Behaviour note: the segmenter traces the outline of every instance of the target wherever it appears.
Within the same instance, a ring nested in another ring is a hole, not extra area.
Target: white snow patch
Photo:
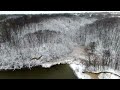
[[[83,72],[85,68],[85,66],[81,64],[76,65],[78,64],[70,64],[70,66],[71,68],[79,79],[90,79],[92,78],[88,75],[83,73]]]
[[[109,73],[102,73],[98,76],[100,80],[101,79],[120,79],[120,77],[117,76],[113,74]]]

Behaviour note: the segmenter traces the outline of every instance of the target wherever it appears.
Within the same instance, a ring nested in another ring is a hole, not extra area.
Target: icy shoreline
[[[78,78],[79,79],[92,79],[92,77],[86,73],[88,72],[92,74],[98,74],[98,79],[120,79],[120,72],[118,70],[114,70],[109,68],[107,71],[107,69],[103,70],[100,71],[100,70],[93,71],[89,69],[88,71],[85,71],[85,66],[81,64],[70,64],[71,69],[73,70],[75,74]]]
[[[72,60],[72,58],[64,61],[55,62],[53,64],[52,62],[50,63],[41,64],[41,66],[44,68],[49,68],[55,65],[64,64],[68,64],[73,71],[75,75],[76,75],[78,79],[92,79],[92,77],[86,73],[88,72],[94,74],[98,74],[98,78],[101,79],[120,79],[119,75],[120,77],[120,71],[111,69],[110,67],[109,70],[107,66],[107,68],[103,70],[102,68],[102,70],[98,70],[94,71],[93,70],[89,68],[87,72],[86,70],[86,66],[77,61]]]
[[[50,68],[55,65],[66,64],[68,64],[73,71],[73,72],[77,77],[79,79],[94,79],[89,75],[86,73],[98,74],[98,78],[101,79],[120,79],[120,71],[111,69],[112,68],[105,67],[107,68],[102,69],[98,69],[97,71],[97,68],[95,72],[95,69],[94,71],[92,67],[86,69],[86,66],[79,62],[79,60],[74,60],[74,58],[70,57],[66,58],[67,59],[63,58],[66,60],[59,60],[55,62],[48,62],[42,63],[38,60],[34,60],[30,62],[29,63],[28,67],[26,68],[30,68],[29,69],[34,67],[37,66],[42,66],[44,68]],[[0,66],[0,70],[10,70],[21,69],[24,67],[15,67],[15,69],[11,68],[8,66],[2,66],[1,68]]]

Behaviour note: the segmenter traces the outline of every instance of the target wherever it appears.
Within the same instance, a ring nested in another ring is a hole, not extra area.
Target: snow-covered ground
[[[72,69],[76,76],[80,79],[90,79],[92,78],[88,75],[84,73],[83,72],[85,68],[85,66],[81,64],[76,65],[78,64],[70,64],[71,69]]]
[[[99,70],[95,72],[92,72],[92,70],[88,72],[92,74],[97,74],[98,72],[98,79],[120,79],[120,75],[119,71],[116,71],[112,69],[107,69],[109,70],[103,70],[104,73],[101,72],[103,71],[99,71]],[[95,78],[91,75],[88,75],[87,72],[85,74],[85,66],[81,64],[70,64],[71,69],[72,69],[76,76],[80,79],[97,79]]]
[[[120,79],[120,77],[116,75],[109,73],[101,73],[98,75],[99,79]]]

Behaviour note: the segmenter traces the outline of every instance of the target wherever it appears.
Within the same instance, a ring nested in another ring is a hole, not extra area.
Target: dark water
[[[13,70],[5,71],[0,71],[0,79],[77,79],[77,78],[74,74],[70,67],[67,65],[55,65],[57,66],[53,66],[50,68],[43,68],[39,66],[40,67],[35,67],[31,69],[32,70],[26,68],[19,70],[11,71]]]

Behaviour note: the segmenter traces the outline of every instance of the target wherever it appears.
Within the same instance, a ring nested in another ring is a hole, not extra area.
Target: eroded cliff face
[[[120,51],[119,48],[120,40],[119,36],[120,26],[119,28],[120,18],[118,17],[113,17],[109,15],[108,17],[104,15],[102,17],[96,18],[93,13],[93,17],[77,15],[62,14],[53,15],[55,14],[47,15],[42,14],[44,15],[21,15],[13,18],[13,17],[5,19],[6,20],[1,20],[0,25],[0,69],[19,69],[25,67],[32,68],[30,67],[41,65],[44,67],[49,67],[56,64],[65,63],[72,65],[73,71],[74,69],[74,65],[72,64],[81,65],[78,67],[81,67],[80,71],[81,73],[86,72],[101,72],[106,71],[104,72],[109,72],[108,68],[114,70],[114,74],[116,69],[117,74],[120,75],[119,70],[119,56]]]

